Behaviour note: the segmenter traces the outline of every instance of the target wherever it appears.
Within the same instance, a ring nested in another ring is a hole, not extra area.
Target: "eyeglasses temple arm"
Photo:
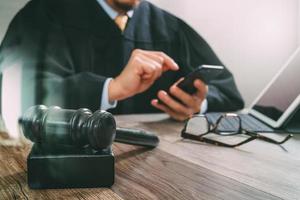
[[[254,132],[249,132],[249,130],[246,134],[250,136],[256,136],[257,138],[262,140],[268,142],[275,144],[282,144],[284,143],[292,137],[294,136],[291,134],[287,135],[282,141],[277,141],[273,139],[260,134],[258,134]]]

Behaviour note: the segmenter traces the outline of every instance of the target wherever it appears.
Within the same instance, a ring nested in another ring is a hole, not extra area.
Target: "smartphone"
[[[209,84],[210,81],[214,79],[220,74],[221,74],[224,68],[223,66],[211,65],[201,65],[196,68],[196,69],[185,76],[183,80],[178,83],[177,82],[177,87],[178,87],[187,93],[192,95],[192,94],[196,93],[197,89],[194,86],[194,82],[197,78],[198,79],[202,80],[205,84]],[[169,93],[168,93],[172,98],[180,102],[180,100]],[[165,104],[159,99],[158,102],[161,104]]]
[[[223,66],[211,65],[203,65],[199,66],[193,71],[187,75],[186,75],[182,81],[177,84],[177,87],[190,94],[194,94],[197,91],[195,87],[194,86],[194,82],[197,78],[198,79],[202,80],[205,84],[209,84],[209,82],[215,78],[220,74],[221,74],[224,68]]]

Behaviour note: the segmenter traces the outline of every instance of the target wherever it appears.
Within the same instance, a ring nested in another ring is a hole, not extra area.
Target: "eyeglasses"
[[[273,139],[257,133],[252,131],[247,130],[242,128],[242,121],[240,117],[236,114],[232,113],[227,113],[222,115],[217,119],[215,123],[211,123],[205,115],[196,115],[190,118],[186,123],[181,133],[181,137],[188,139],[195,140],[211,144],[227,147],[236,147],[247,143],[256,139],[259,139],[271,143],[280,145],[284,143],[294,135],[290,134],[281,141],[277,141]],[[243,139],[233,144],[226,143],[218,140],[215,140],[209,137],[205,137],[209,134],[215,134],[219,136],[242,136]]]

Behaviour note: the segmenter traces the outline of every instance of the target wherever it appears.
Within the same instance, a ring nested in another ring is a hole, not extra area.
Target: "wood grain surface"
[[[254,141],[238,148],[226,148],[180,139],[180,132],[184,125],[169,119],[166,115],[160,114],[154,115],[125,115],[116,117],[118,125],[122,127],[141,128],[157,133],[160,138],[160,145],[154,149],[149,149],[128,145],[115,143],[113,147],[116,159],[116,173],[115,184],[110,188],[76,189],[64,189],[34,190],[29,189],[27,185],[26,159],[31,147],[31,143],[27,142],[17,146],[0,145],[0,199],[126,199],[130,200],[139,199],[239,199],[300,199],[300,135],[296,135],[284,145],[279,146],[260,141]],[[282,135],[268,134],[268,136],[282,139]]]

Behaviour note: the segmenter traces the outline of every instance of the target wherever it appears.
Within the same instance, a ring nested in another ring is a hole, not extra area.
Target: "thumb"
[[[205,99],[208,92],[208,86],[202,81],[198,79],[197,78],[194,82],[194,86],[197,90],[196,96],[197,95],[200,99],[204,100],[202,99]]]

